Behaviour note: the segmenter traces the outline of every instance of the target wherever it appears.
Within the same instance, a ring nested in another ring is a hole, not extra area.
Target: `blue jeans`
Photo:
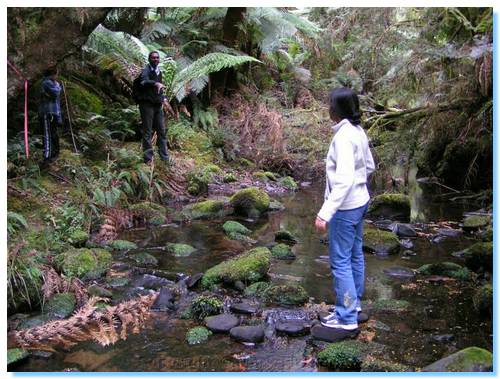
[[[368,207],[368,203],[363,206],[354,209],[337,211],[329,223],[329,253],[333,279],[333,288],[336,295],[336,313],[338,318],[342,323],[351,324],[357,323],[357,316],[356,307],[361,305],[361,300],[364,290],[364,258],[362,248],[363,226],[363,219]]]

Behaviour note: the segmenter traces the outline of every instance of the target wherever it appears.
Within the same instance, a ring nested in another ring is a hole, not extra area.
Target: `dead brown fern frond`
[[[77,303],[77,307],[80,307],[88,301],[88,293],[82,281],[77,278],[73,278],[70,280],[63,276],[60,276],[51,266],[42,266],[41,272],[42,272],[43,283],[42,288],[43,297],[44,301],[52,297],[54,294],[68,292],[73,292],[75,295]]]
[[[61,346],[68,348],[79,342],[93,340],[104,346],[116,343],[119,339],[127,339],[127,332],[138,333],[150,315],[150,308],[156,298],[157,293],[144,296],[124,302],[115,306],[109,306],[103,311],[96,307],[96,303],[105,299],[93,297],[71,317],[66,320],[52,321],[40,326],[9,333],[9,346],[16,346],[24,348],[49,349],[56,346]],[[122,328],[119,335],[118,328]]]

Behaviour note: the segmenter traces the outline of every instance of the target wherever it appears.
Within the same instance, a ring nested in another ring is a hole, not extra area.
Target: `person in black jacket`
[[[171,113],[171,109],[168,100],[164,94],[164,86],[162,83],[162,74],[159,68],[160,56],[157,51],[151,51],[148,57],[149,64],[143,69],[140,78],[140,83],[142,88],[139,106],[142,123],[142,144],[144,156],[144,162],[149,165],[153,157],[153,149],[151,141],[153,130],[157,132],[157,144],[161,161],[171,162],[167,151],[166,136],[163,117],[163,105]]]
[[[39,118],[43,133],[43,142],[44,152],[43,150],[44,161],[47,163],[53,162],[57,157],[59,153],[59,137],[57,129],[62,126],[62,121],[60,101],[61,86],[57,80],[57,69],[51,68],[44,71],[44,78],[41,85],[39,112]]]

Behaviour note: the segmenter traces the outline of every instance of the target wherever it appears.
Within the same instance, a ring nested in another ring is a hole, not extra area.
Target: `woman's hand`
[[[326,228],[327,222],[322,219],[318,216],[315,221],[315,226],[316,230],[318,233],[322,233],[326,232]]]

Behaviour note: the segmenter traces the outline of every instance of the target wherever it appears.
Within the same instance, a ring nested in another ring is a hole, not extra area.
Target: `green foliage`
[[[290,247],[286,244],[282,243],[272,246],[271,253],[274,258],[281,259],[285,259],[294,258],[295,256],[292,252]]]
[[[270,285],[269,283],[265,282],[256,282],[246,287],[244,292],[245,296],[254,296],[261,297],[264,292]]]
[[[442,275],[461,280],[470,280],[471,276],[470,272],[467,268],[463,267],[458,264],[451,262],[441,262],[428,264],[423,265],[417,269],[418,273],[426,275]]]
[[[308,301],[309,297],[306,291],[302,286],[295,284],[287,284],[283,285],[272,285],[265,289],[261,296],[268,302],[273,303],[289,306],[293,306],[302,305]]]
[[[220,314],[223,310],[223,303],[218,297],[210,295],[200,295],[194,299],[191,303],[190,308],[190,313],[192,317],[198,320],[202,320],[208,316]]]
[[[64,293],[58,293],[52,296],[48,301],[43,307],[43,312],[49,316],[49,318],[63,319],[71,315],[75,309],[76,303],[76,299],[75,294],[70,292]]]
[[[137,249],[138,247],[136,243],[130,241],[124,240],[114,240],[110,242],[106,245],[108,246],[114,250],[126,250]]]
[[[48,215],[46,221],[50,223],[53,226],[56,238],[63,242],[71,243],[76,242],[77,233],[86,230],[90,227],[86,214],[82,211],[82,207],[74,204],[70,201],[68,201],[61,206],[57,207],[54,215]]]
[[[292,191],[296,191],[298,190],[298,186],[294,179],[288,175],[280,180],[280,183],[286,188]]]
[[[69,250],[56,256],[55,261],[57,266],[66,276],[89,279],[101,276],[107,268],[111,262],[112,258],[111,254],[107,251],[102,249],[91,249],[82,248]]]
[[[186,335],[186,339],[189,345],[198,344],[202,343],[207,341],[210,335],[212,335],[212,332],[206,328],[202,326],[198,326],[189,330]]]
[[[23,215],[19,214],[15,212],[10,212],[10,210],[7,214],[7,228],[8,236],[12,237],[13,236],[20,230],[27,228],[28,226],[27,222]]]
[[[348,341],[344,342],[341,342],[330,344],[318,354],[318,362],[322,365],[340,371],[350,371],[359,369],[362,362],[362,354],[356,343],[351,343],[354,341]]]

